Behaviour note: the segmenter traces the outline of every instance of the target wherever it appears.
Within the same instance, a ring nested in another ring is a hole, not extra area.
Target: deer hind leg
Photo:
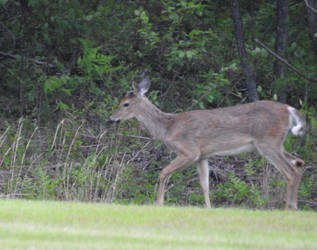
[[[291,197],[292,201],[296,203],[296,207],[297,209],[298,192],[300,184],[301,179],[304,171],[304,161],[301,159],[295,156],[284,150],[283,152],[286,157],[287,160],[292,167],[295,174],[294,175],[294,185],[293,183],[294,188],[294,192],[289,195],[293,196]]]
[[[274,146],[266,144],[264,145],[255,145],[260,154],[270,161],[283,175],[287,183],[286,207],[286,209],[297,209],[297,200],[298,190],[301,178],[303,172],[302,167],[297,166],[298,162],[304,163],[302,160],[296,161],[298,158],[285,151],[281,146]]]
[[[199,157],[193,154],[189,155],[185,155],[181,154],[182,155],[177,156],[172,162],[161,171],[159,178],[159,186],[156,204],[160,206],[164,205],[164,200],[165,188],[167,180],[170,175],[178,170],[185,168],[190,165],[197,161]]]
[[[208,160],[204,159],[205,160],[201,160],[198,165],[197,168],[199,174],[200,184],[202,189],[205,202],[204,207],[209,208],[211,208],[210,200],[209,195],[209,171]]]
[[[301,168],[304,167],[304,161],[301,159],[295,156],[284,150],[284,154],[288,159],[293,166],[297,168]]]

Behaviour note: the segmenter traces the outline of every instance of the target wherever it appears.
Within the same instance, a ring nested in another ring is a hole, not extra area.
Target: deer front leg
[[[191,155],[180,155],[175,158],[172,162],[161,171],[159,178],[159,186],[156,204],[160,206],[164,206],[164,198],[166,182],[169,176],[176,171],[184,168],[192,164],[196,161],[197,161],[199,157],[193,154]]]
[[[198,165],[197,168],[199,174],[200,184],[202,189],[205,202],[204,208],[211,208],[211,205],[209,195],[209,171],[208,160],[204,159],[205,160],[201,160]]]

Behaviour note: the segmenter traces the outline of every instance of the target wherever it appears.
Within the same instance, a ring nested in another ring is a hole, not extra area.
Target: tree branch
[[[255,42],[265,49],[268,52],[273,56],[283,63],[293,71],[303,78],[309,81],[317,83],[317,79],[310,78],[306,76],[302,73],[296,68],[292,65],[285,59],[283,58],[279,55],[273,51],[260,41],[257,39],[255,39]]]
[[[38,65],[45,66],[47,66],[51,68],[55,68],[56,66],[53,64],[51,64],[47,62],[41,61],[31,58],[25,58],[28,60]],[[0,50],[0,56],[8,58],[17,60],[19,57],[20,56],[9,54],[10,53],[1,52]]]
[[[309,8],[309,9],[317,14],[317,10],[313,7],[310,5],[309,6],[308,0],[304,0],[307,8]]]

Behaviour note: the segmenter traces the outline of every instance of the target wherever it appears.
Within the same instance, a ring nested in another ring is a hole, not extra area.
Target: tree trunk
[[[288,12],[289,14],[288,0],[277,0],[276,16],[277,18],[276,30],[275,51],[276,53],[286,59],[287,59],[286,54],[287,43],[288,35]],[[274,71],[276,80],[283,78],[285,75],[285,66],[278,61],[275,61],[274,66]],[[286,103],[287,95],[287,84],[283,83],[278,92],[278,98],[280,102],[285,103]]]
[[[309,26],[309,34],[311,41],[312,39],[313,51],[314,53],[317,57],[317,13],[313,10],[317,10],[317,1],[315,0],[306,0],[306,4],[307,2],[309,6],[307,6],[307,18]]]
[[[248,90],[248,97],[250,102],[252,102],[258,100],[258,96],[256,86],[254,75],[252,71],[248,62],[243,34],[243,27],[242,20],[240,14],[238,0],[231,0],[232,12],[232,17],[234,24],[234,30],[237,44],[238,54],[240,58],[241,68],[242,66],[244,76],[245,76],[247,88]]]

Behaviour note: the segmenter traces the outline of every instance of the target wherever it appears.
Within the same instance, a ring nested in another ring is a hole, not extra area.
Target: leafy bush
[[[247,206],[260,208],[264,205],[266,201],[261,197],[261,193],[258,188],[259,187],[249,185],[237,177],[230,173],[228,175],[230,181],[218,185],[217,190],[213,193],[212,198],[213,201],[219,203],[226,204],[230,206],[237,205],[247,205]]]

